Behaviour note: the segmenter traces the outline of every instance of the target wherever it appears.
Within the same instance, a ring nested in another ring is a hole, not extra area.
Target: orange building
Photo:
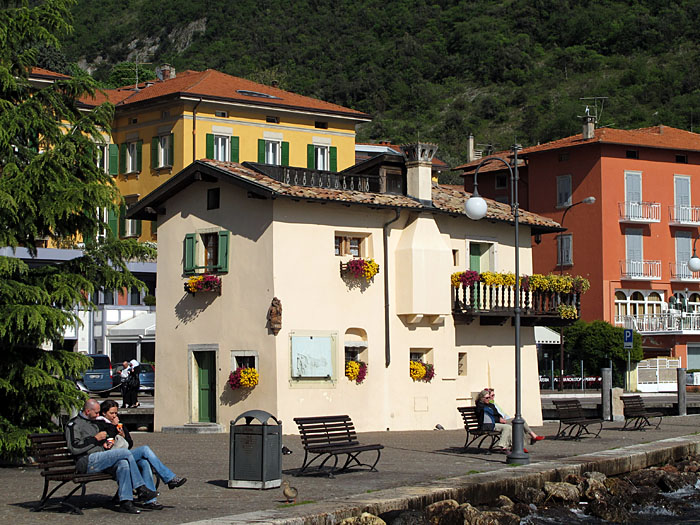
[[[634,329],[642,334],[645,357],[671,356],[680,358],[683,368],[700,368],[700,273],[692,273],[687,267],[700,224],[700,135],[671,127],[659,126],[634,130],[595,128],[593,117],[587,117],[582,134],[523,149],[519,154],[523,161],[520,171],[522,181],[520,206],[557,221],[567,230],[560,235],[544,237],[533,245],[533,270],[537,273],[563,272],[587,277],[592,285],[582,309],[582,318],[588,320],[603,319],[615,325]],[[503,168],[480,173],[479,190],[483,195],[496,198],[495,176],[503,177]],[[595,204],[577,206],[589,197],[595,197]],[[473,172],[476,160],[461,168]],[[473,176],[465,176],[466,186],[471,187]],[[502,181],[499,192],[506,192]]]

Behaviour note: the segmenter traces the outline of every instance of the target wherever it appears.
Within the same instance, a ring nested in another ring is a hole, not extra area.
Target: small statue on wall
[[[276,336],[281,329],[282,325],[282,310],[281,301],[276,297],[274,297],[268,310],[267,317],[270,331]]]

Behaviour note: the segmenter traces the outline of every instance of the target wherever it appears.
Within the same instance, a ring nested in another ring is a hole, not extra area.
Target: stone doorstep
[[[371,494],[360,494],[317,503],[227,516],[192,522],[188,525],[240,525],[254,523],[261,523],[277,525],[333,525],[345,518],[360,515],[363,511],[377,515],[394,510],[421,509],[432,503],[448,499],[454,499],[479,505],[493,500],[500,494],[511,496],[520,484],[543,487],[545,481],[563,481],[565,475],[597,470],[614,475],[624,473],[619,469],[636,470],[680,459],[683,455],[700,453],[700,435],[689,435],[650,443],[581,455],[554,461],[548,461],[494,471],[433,481],[419,486],[410,486],[381,490]]]
[[[180,426],[166,426],[162,427],[161,432],[166,433],[196,434],[222,433],[225,431],[223,426],[217,423],[190,423]]]

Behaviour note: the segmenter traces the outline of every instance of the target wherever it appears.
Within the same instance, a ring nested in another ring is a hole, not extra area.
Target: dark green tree
[[[627,352],[624,348],[624,328],[616,327],[607,322],[598,320],[588,323],[579,319],[571,326],[564,329],[565,343],[565,351],[573,358],[572,366],[580,373],[580,360],[584,361],[585,370],[593,374],[598,374],[601,368],[608,367],[611,359],[613,364],[613,386],[624,386],[624,380],[627,367]],[[633,365],[643,359],[643,353],[640,334],[635,332],[633,344],[633,348],[630,352],[630,360]]]
[[[99,229],[107,226],[98,219],[97,207],[118,209],[121,198],[111,178],[96,166],[97,143],[113,118],[113,106],[106,104],[89,111],[80,111],[75,103],[78,97],[95,93],[95,83],[88,77],[62,79],[47,87],[37,88],[30,84],[28,76],[37,59],[37,45],[57,46],[56,35],[69,30],[71,0],[47,0],[39,3],[22,2],[0,11],[0,225],[0,247],[25,247],[34,255],[39,238],[60,245],[84,245],[83,255],[68,262],[40,266],[28,264],[17,258],[0,255],[0,427],[0,458],[22,457],[28,444],[27,434],[55,428],[52,418],[81,404],[84,398],[72,380],[82,374],[89,362],[88,358],[71,352],[42,350],[43,343],[61,340],[65,327],[79,321],[73,311],[76,306],[91,307],[90,296],[99,287],[117,288],[143,285],[126,268],[127,261],[152,257],[151,249],[134,241],[123,241],[113,238],[99,245],[94,240]]]

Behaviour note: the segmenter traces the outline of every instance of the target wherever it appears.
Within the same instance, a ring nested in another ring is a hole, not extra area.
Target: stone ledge
[[[180,426],[166,426],[162,427],[161,432],[166,433],[196,434],[222,433],[225,431],[223,426],[217,423],[191,423]]]

